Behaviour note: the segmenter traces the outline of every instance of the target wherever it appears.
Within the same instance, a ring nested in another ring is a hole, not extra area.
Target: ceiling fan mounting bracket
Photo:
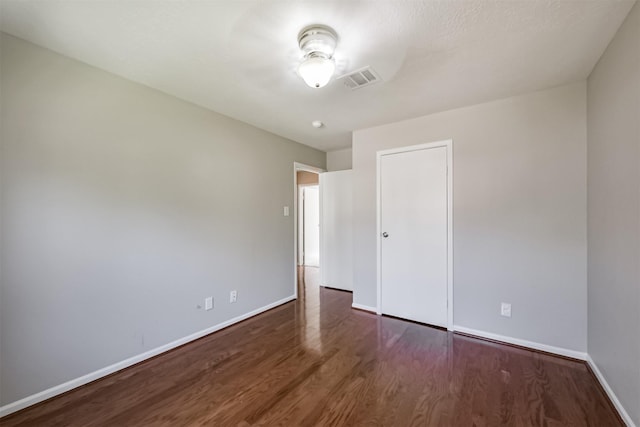
[[[336,32],[330,27],[323,25],[315,24],[302,29],[298,35],[298,42],[300,49],[304,55],[304,57],[323,57],[328,59],[332,58],[334,52],[337,45],[338,37]]]

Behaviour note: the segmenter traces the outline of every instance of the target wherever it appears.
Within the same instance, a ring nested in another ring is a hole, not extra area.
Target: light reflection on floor
[[[320,275],[318,267],[298,266],[298,302],[303,305],[303,309],[301,313],[300,326],[303,330],[303,344],[307,349],[318,353],[322,353],[322,336],[320,332],[320,303],[320,293],[321,289],[320,284]]]

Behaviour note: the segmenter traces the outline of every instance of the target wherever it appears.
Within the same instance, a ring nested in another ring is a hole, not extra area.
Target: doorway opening
[[[299,232],[298,239],[298,266],[319,268],[320,256],[320,234],[319,230],[320,224],[320,209],[319,188],[318,175],[301,170],[298,174],[298,228]]]
[[[295,268],[295,296],[305,295],[307,286],[319,287],[320,252],[320,225],[321,221],[320,214],[320,185],[319,174],[324,170],[299,163],[294,164],[294,178],[295,198],[294,202],[295,244],[294,264]]]

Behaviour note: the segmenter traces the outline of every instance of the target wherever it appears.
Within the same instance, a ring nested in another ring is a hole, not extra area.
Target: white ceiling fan
[[[387,82],[398,70],[404,61],[405,51],[389,33],[394,30],[389,25],[371,26],[381,14],[380,8],[393,7],[385,2],[265,2],[251,6],[236,22],[230,33],[227,45],[226,58],[237,79],[242,79],[242,84],[289,92],[294,91],[304,93],[310,87],[315,89],[335,85],[331,82],[343,74],[372,64]],[[400,13],[395,7],[394,14]],[[306,85],[296,85],[304,81]]]
[[[338,41],[338,37],[335,31],[331,28],[324,25],[316,24],[303,28],[298,35],[298,41],[300,49],[304,53],[304,58],[298,68],[298,73],[309,87],[319,88],[326,86],[334,75],[336,66],[333,57]]]

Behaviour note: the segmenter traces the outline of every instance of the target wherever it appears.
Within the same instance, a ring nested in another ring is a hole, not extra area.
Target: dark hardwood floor
[[[351,293],[318,288],[316,270],[306,269],[299,299],[155,358],[0,420],[1,426],[138,426],[185,426],[200,425],[223,426],[279,425],[288,426],[343,425],[420,426],[618,426],[622,424],[595,379],[583,363],[476,339],[413,323],[351,309]]]

